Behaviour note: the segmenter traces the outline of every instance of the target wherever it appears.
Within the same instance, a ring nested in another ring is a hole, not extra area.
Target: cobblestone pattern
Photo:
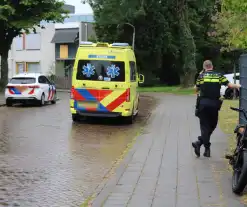
[[[0,107],[0,206],[43,207],[77,207],[81,205],[86,197],[91,194],[102,181],[107,172],[111,169],[114,162],[121,154],[128,144],[137,133],[142,125],[143,121],[150,110],[150,102],[151,98],[145,97],[140,99],[146,104],[141,106],[140,115],[135,124],[131,126],[122,124],[114,120],[107,119],[103,120],[93,119],[87,122],[75,124],[72,123],[71,116],[69,109],[69,93],[62,93],[57,95],[60,99],[56,105],[47,105],[43,107],[22,106],[10,107]]]
[[[191,142],[196,139],[199,134],[199,127],[198,120],[194,115],[194,109],[195,97],[191,96],[184,96],[160,95],[160,103],[153,114],[151,119],[151,123],[144,134],[138,138],[137,142],[130,153],[126,158],[129,161],[122,164],[116,174],[102,190],[93,202],[94,207],[104,206],[109,207],[115,206],[142,207],[219,207],[245,207],[231,192],[231,175],[226,171],[227,167],[227,163],[223,158],[227,145],[227,138],[218,128],[212,136],[212,158],[208,159],[203,157],[199,159],[195,157],[191,146]]]

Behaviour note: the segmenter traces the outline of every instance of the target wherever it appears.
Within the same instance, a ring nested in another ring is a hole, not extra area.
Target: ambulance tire
[[[130,125],[134,123],[135,116],[134,115],[134,108],[132,111],[132,115],[127,117],[124,117],[125,121],[126,124]]]
[[[75,121],[75,123],[80,121],[80,117],[76,114],[72,114],[72,119],[74,123]]]
[[[135,113],[135,119],[138,115],[139,111],[139,99],[138,97],[138,101],[137,108],[136,109],[137,113]]]

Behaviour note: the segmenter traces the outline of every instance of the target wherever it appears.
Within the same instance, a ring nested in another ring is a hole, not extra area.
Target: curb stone
[[[93,206],[97,207],[102,206],[102,204],[110,193],[113,188],[117,183],[121,177],[132,158],[142,139],[140,137],[143,135],[139,135],[135,141],[134,144],[127,154],[121,162],[121,163],[117,168],[115,172],[115,175],[109,179],[106,183],[102,184],[97,188],[95,193],[95,197],[92,201],[92,206],[95,207]]]
[[[70,90],[68,89],[56,89],[58,93],[59,92],[66,92],[70,93]]]
[[[120,161],[122,162],[118,164],[116,169],[114,175],[105,182],[101,183],[96,189],[92,197],[92,199],[90,203],[92,207],[97,207],[102,206],[105,201],[120,179],[128,166],[128,165],[143,139],[142,140],[142,136],[145,136],[145,130],[146,129],[142,128],[139,134],[134,138],[133,139],[129,149],[125,155],[124,156],[123,160]],[[148,122],[151,115],[151,112],[145,121]]]
[[[96,189],[91,197],[90,206],[95,207],[93,206],[97,207],[102,206],[105,201],[112,191],[122,176],[136,151],[138,148],[143,139],[141,137],[146,135],[146,131],[144,127],[142,127],[139,132],[133,139],[130,144],[129,148],[126,153],[126,154],[123,155],[123,158],[114,171],[114,175],[108,179],[107,180],[107,181],[100,184]],[[152,113],[149,113],[145,120],[146,124],[150,121],[150,118]]]

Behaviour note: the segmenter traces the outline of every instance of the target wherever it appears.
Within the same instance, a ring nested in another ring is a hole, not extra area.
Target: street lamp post
[[[133,28],[133,32],[132,45],[133,51],[135,48],[135,37],[136,33],[135,30],[135,26],[129,23],[123,23],[130,26]],[[118,27],[120,26],[119,24]]]

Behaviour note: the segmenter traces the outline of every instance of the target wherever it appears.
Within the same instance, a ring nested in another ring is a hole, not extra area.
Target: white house
[[[70,14],[69,17],[64,20],[64,23],[54,24],[53,23],[41,22],[41,24],[45,26],[45,29],[37,28],[36,33],[25,34],[19,37],[14,38],[9,55],[8,63],[9,65],[9,78],[16,74],[24,72],[39,72],[44,73],[48,75],[56,72],[56,65],[61,58],[59,59],[58,55],[59,51],[56,49],[58,46],[57,42],[54,42],[54,38],[58,35],[68,37],[68,35],[74,35],[73,33],[79,34],[80,22],[88,22],[90,23],[94,21],[92,14]],[[67,53],[71,54],[70,48],[64,47],[66,42],[63,42],[60,47],[60,49],[67,49]],[[63,34],[59,34],[58,30],[63,30]],[[62,54],[60,51],[60,55]]]
[[[16,74],[24,72],[38,72],[47,73],[50,68],[54,67],[55,55],[55,45],[50,42],[55,32],[55,24],[46,24],[45,29],[37,28],[36,33],[25,34],[21,36],[14,38],[11,48],[9,52],[9,78]]]

